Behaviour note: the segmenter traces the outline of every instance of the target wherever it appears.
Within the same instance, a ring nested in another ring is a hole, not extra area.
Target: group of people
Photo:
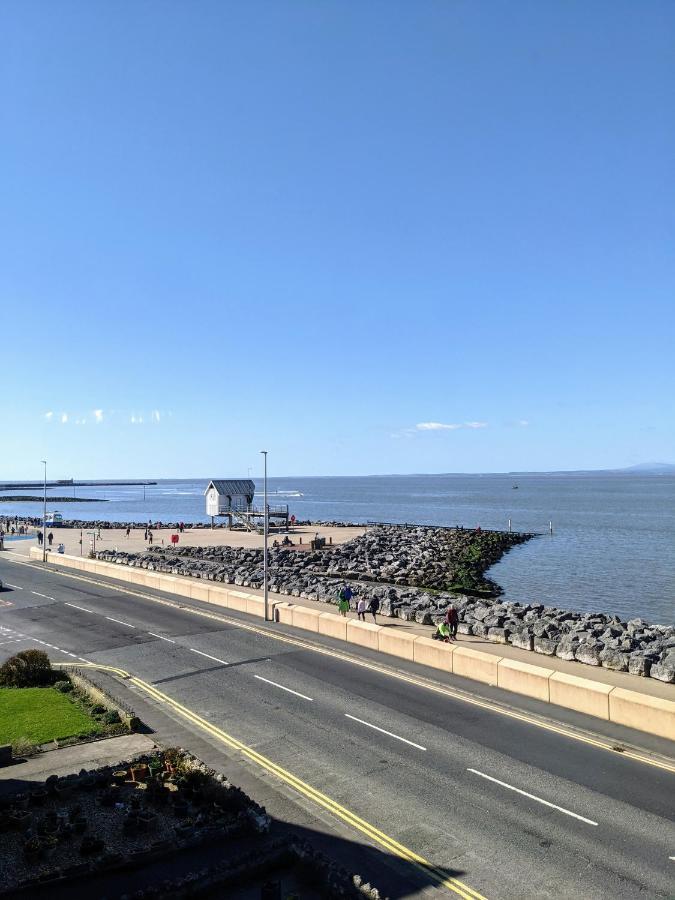
[[[380,600],[374,596],[367,605],[365,598],[359,598],[356,603],[357,616],[359,620],[366,621],[366,613],[369,612],[372,616],[375,623],[377,620],[376,616],[380,606]],[[345,617],[351,606],[351,602],[354,595],[350,586],[346,583],[338,592],[337,603],[340,614]]]
[[[43,541],[43,532],[38,529],[37,534],[38,545],[42,547]],[[54,536],[52,532],[50,531],[47,536],[48,545],[51,547],[53,542]]]
[[[455,641],[459,622],[458,612],[454,605],[450,604],[442,621],[437,624],[437,629],[432,638],[446,642]],[[371,613],[374,622],[377,622],[377,614],[380,607],[380,600],[374,596],[367,604],[365,599],[361,597],[356,602],[357,618],[362,621],[366,621],[366,613]],[[344,618],[351,608],[354,594],[350,586],[346,583],[337,593],[337,605],[340,613]]]

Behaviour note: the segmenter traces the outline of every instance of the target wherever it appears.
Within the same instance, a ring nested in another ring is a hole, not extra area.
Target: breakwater
[[[460,633],[479,636],[494,642],[509,644],[546,655],[675,683],[675,626],[649,624],[638,618],[627,620],[602,612],[579,613],[549,605],[500,600],[498,586],[485,577],[484,572],[513,546],[527,540],[529,535],[450,529],[382,527],[373,529],[353,541],[319,551],[303,553],[277,547],[270,551],[269,590],[288,596],[334,603],[339,586],[347,581],[354,587],[354,604],[359,597],[379,599],[381,614],[432,626],[444,616],[450,601],[458,608]],[[260,589],[263,579],[263,550],[225,547],[152,548],[139,554],[107,550],[97,553],[98,559],[157,571]]]

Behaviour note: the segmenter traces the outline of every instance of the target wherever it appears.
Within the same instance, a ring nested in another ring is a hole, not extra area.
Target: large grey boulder
[[[655,663],[651,666],[650,675],[653,678],[668,683],[675,683],[675,662],[667,662]]]
[[[617,671],[628,671],[628,655],[612,648],[605,648],[600,654],[600,660],[603,667]]]
[[[594,643],[586,642],[581,642],[575,651],[574,655],[576,660],[585,664],[597,667],[601,665],[600,654],[600,647]]]
[[[514,632],[510,637],[510,641],[513,646],[531,651],[533,648],[533,636],[525,629],[518,632]]]
[[[651,660],[644,656],[637,654],[633,654],[629,657],[628,670],[630,674],[645,677],[649,677],[652,664]]]
[[[536,653],[538,653],[551,656],[555,654],[557,646],[557,641],[542,637],[537,637],[535,636],[533,640],[533,648]]]

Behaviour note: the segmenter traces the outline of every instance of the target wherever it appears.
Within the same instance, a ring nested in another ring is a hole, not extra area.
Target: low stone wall
[[[612,686],[539,666],[508,659],[456,644],[445,644],[424,636],[406,634],[396,635],[388,628],[297,605],[272,593],[269,606],[276,621],[312,633],[322,634],[353,644],[483,683],[502,687],[506,690],[669,739],[675,741],[675,702]],[[50,557],[50,562],[73,569],[113,578],[195,599],[262,618],[264,614],[263,599],[240,590],[215,585],[197,584],[190,579],[172,576],[107,562],[63,555]],[[31,548],[31,557],[41,559],[41,549]]]

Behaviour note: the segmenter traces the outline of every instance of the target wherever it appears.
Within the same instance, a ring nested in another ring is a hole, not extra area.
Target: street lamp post
[[[44,483],[43,506],[43,532],[42,536],[43,558],[43,562],[46,562],[46,511],[47,489],[47,460],[42,460],[44,467]]]
[[[268,509],[267,486],[267,451],[261,451],[264,458],[264,555],[263,578],[264,602],[264,620],[268,621],[269,618],[268,613]]]

